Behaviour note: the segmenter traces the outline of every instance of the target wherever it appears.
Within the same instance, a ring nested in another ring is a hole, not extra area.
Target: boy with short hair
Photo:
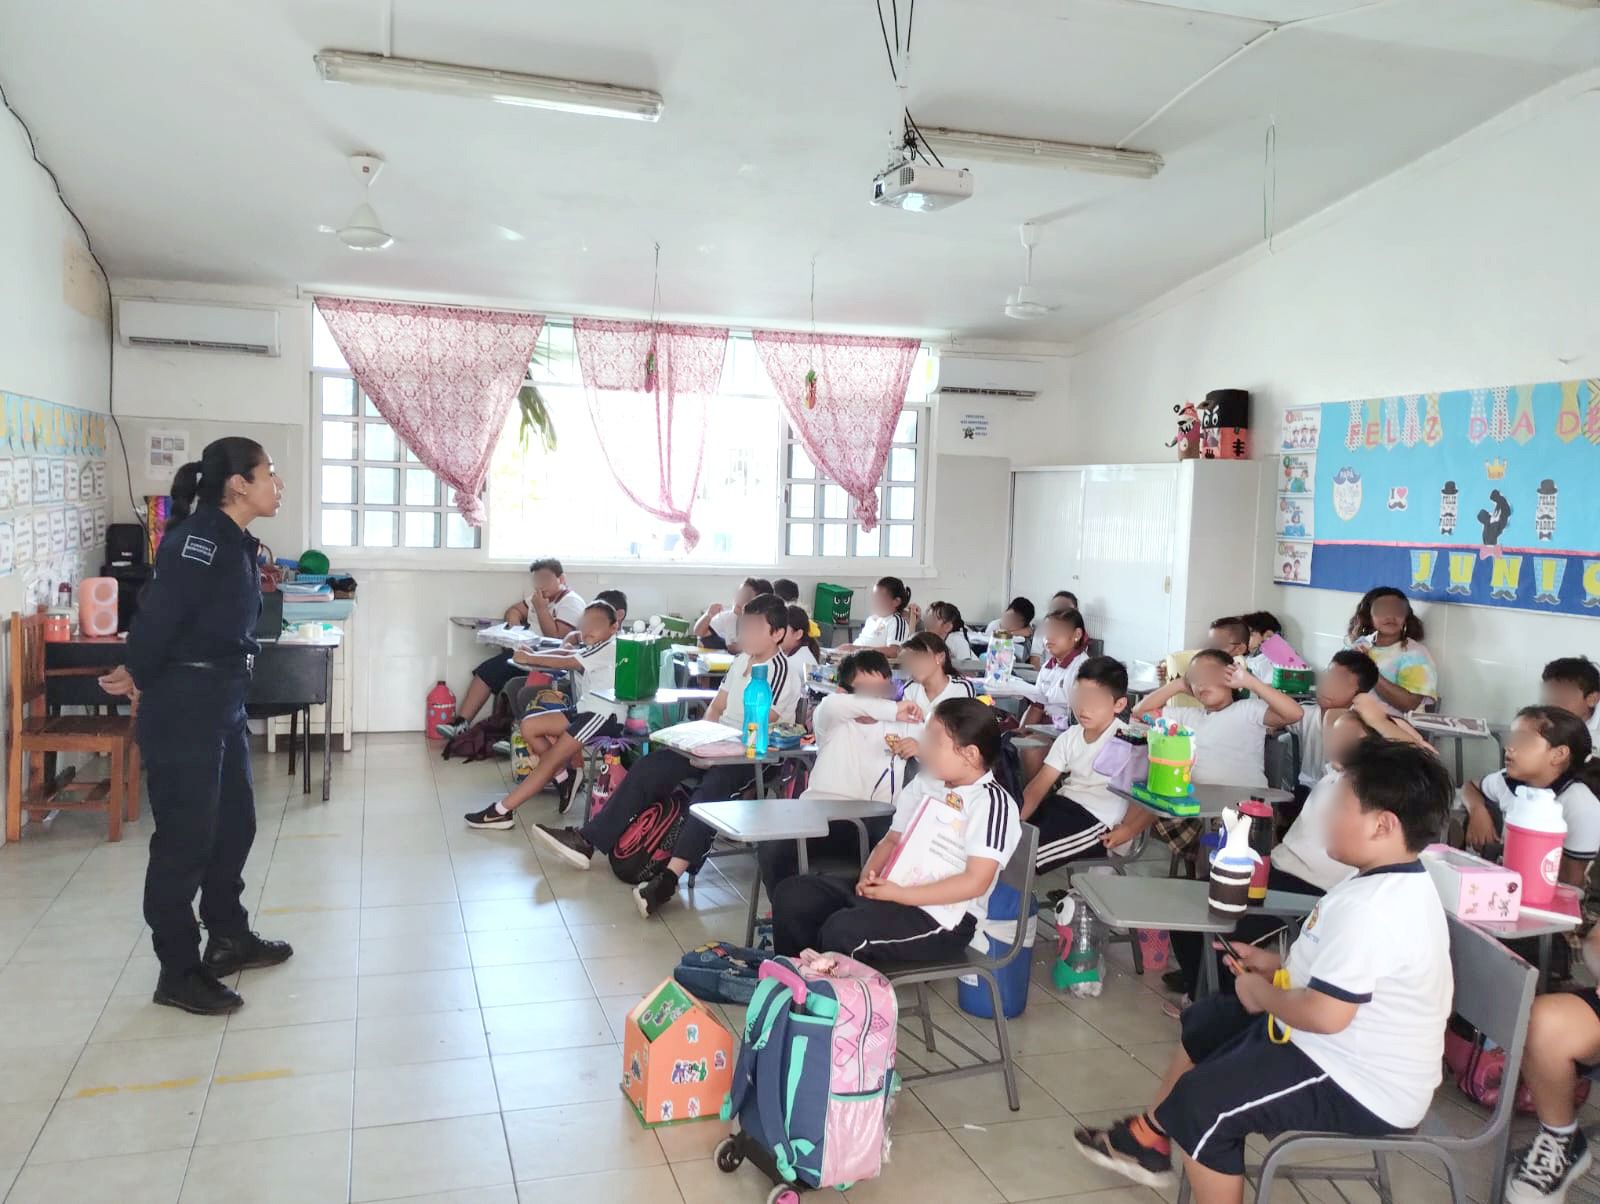
[[[704,718],[728,726],[730,740],[742,741],[744,733],[743,693],[755,665],[766,665],[773,700],[770,722],[793,715],[804,684],[780,650],[788,632],[788,607],[769,592],[745,603],[737,634],[743,651],[736,659]],[[574,868],[587,869],[595,852],[609,854],[633,817],[651,803],[667,795],[696,772],[688,757],[670,748],[656,747],[631,768],[617,791],[602,810],[581,828],[537,825],[532,832],[543,847]],[[650,916],[676,894],[677,879],[684,870],[703,861],[714,837],[712,829],[692,816],[685,823],[674,846],[672,861],[655,877],[635,888],[635,897],[642,915]],[[753,780],[754,764],[740,763],[707,769],[692,797],[693,802],[731,798]]]
[[[764,579],[747,577],[736,590],[731,610],[724,608],[721,603],[712,603],[696,621],[691,632],[706,646],[715,648],[719,647],[736,652],[741,651],[738,645],[739,619],[749,602],[758,596],[774,594],[772,583]]]
[[[469,826],[482,829],[510,830],[514,811],[554,781],[560,786],[565,804],[577,779],[569,770],[570,763],[590,741],[623,734],[627,705],[599,698],[597,692],[614,688],[617,620],[611,605],[597,599],[583,611],[581,632],[583,643],[576,650],[541,654],[517,653],[516,660],[530,668],[579,673],[581,691],[574,706],[551,710],[530,702],[520,723],[521,735],[540,760],[529,775],[503,800],[463,817]]]
[[[786,603],[790,605],[795,605],[799,603],[800,592],[798,584],[791,579],[779,578],[772,581],[772,592]]]
[[[1130,805],[1110,792],[1107,775],[1096,766],[1101,754],[1127,725],[1119,716],[1127,704],[1127,670],[1122,663],[1106,655],[1083,659],[1072,686],[1072,707],[1078,722],[1055,739],[1042,766],[1025,787],[1020,818],[1036,825],[1040,834],[1035,868],[1041,875],[1074,860],[1104,856],[1107,850],[1119,850],[1153,822],[1154,813]]]
[[[1243,618],[1235,616],[1227,616],[1213,620],[1208,633],[1208,647],[1228,653],[1229,657],[1241,662],[1249,655],[1250,631]],[[1270,679],[1270,670],[1266,677]]]
[[[1585,656],[1559,658],[1545,664],[1542,675],[1541,703],[1569,711],[1584,721],[1591,735],[1591,745],[1600,750],[1600,668]]]
[[[563,638],[578,627],[586,605],[583,599],[568,589],[561,562],[554,558],[541,558],[531,563],[532,593],[506,610],[504,620],[508,625],[535,627],[544,637]],[[487,701],[519,677],[519,671],[504,651],[498,649],[474,669],[473,678],[454,716],[447,723],[436,725],[434,735],[447,740],[467,728]]]
[[[1178,1147],[1196,1204],[1241,1204],[1246,1137],[1304,1130],[1373,1138],[1411,1129],[1424,1118],[1440,1080],[1444,1032],[1454,994],[1447,921],[1436,891],[1417,854],[1439,836],[1453,795],[1449,777],[1437,759],[1415,745],[1367,740],[1351,753],[1329,813],[1328,852],[1359,872],[1330,890],[1313,909],[1287,958],[1253,946],[1237,947],[1235,996],[1211,995],[1183,1012],[1181,1041],[1151,1109],[1102,1129],[1078,1128],[1073,1136],[1085,1159],[1153,1188],[1172,1184],[1172,1148]],[[1279,969],[1287,970],[1288,986],[1275,985]]]

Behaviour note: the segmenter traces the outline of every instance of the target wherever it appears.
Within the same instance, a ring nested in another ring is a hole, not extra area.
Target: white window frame
[[[775,513],[777,558],[771,563],[690,563],[621,559],[565,560],[568,570],[645,572],[660,568],[677,574],[724,576],[752,573],[767,576],[873,576],[890,573],[907,578],[930,576],[933,527],[931,488],[934,475],[936,407],[930,399],[908,401],[903,409],[917,413],[917,440],[896,446],[915,447],[917,455],[916,496],[912,526],[914,548],[910,557],[870,556],[790,556],[787,551],[788,528],[792,521],[815,522],[819,544],[821,535],[820,489],[817,518],[795,520],[789,515],[790,495],[791,480],[789,448],[799,444],[776,395],[729,392],[724,396],[768,401],[778,409],[782,423],[774,454],[778,457],[776,476],[782,490]],[[452,512],[449,488],[440,482],[439,502],[435,507],[407,507],[404,503],[404,448],[401,462],[364,462],[358,435],[357,460],[323,461],[323,419],[339,420],[343,416],[322,415],[321,394],[323,378],[350,379],[356,388],[356,422],[363,422],[363,394],[349,369],[313,368],[310,374],[310,545],[321,546],[323,504],[321,483],[324,464],[353,467],[356,472],[357,501],[350,506],[327,502],[328,509],[351,509],[356,513],[357,531],[365,508],[397,511],[398,539],[404,539],[404,514],[408,509],[440,511],[442,540],[445,516]],[[326,549],[333,560],[350,566],[497,571],[526,566],[523,559],[489,556],[491,514],[479,530],[477,548],[429,548],[342,546]],[[401,469],[399,504],[367,507],[360,499],[364,466]],[[885,492],[879,530],[887,547],[888,501]],[[534,377],[531,369],[527,384],[570,385],[572,381]],[[886,458],[880,486],[888,488],[889,462]],[[852,548],[858,524],[847,518]],[[749,331],[734,329],[729,337],[749,339]],[[563,324],[571,319],[551,315],[550,323]],[[825,480],[820,476],[809,484],[819,487]]]

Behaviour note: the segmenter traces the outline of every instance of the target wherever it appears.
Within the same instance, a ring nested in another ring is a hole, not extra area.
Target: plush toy
[[[1173,410],[1177,416],[1177,431],[1173,440],[1168,441],[1166,447],[1178,447],[1178,456],[1180,460],[1201,458],[1201,426],[1199,413],[1193,403],[1186,402],[1181,406],[1174,406]]]

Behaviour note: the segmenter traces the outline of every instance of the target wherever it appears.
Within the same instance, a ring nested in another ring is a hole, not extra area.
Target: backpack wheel
[[[738,1148],[735,1137],[729,1136],[721,1140],[715,1148],[714,1157],[718,1169],[725,1173],[734,1173],[744,1163],[744,1156]]]
[[[767,1199],[767,1204],[799,1204],[800,1197],[798,1192],[793,1188],[787,1185],[779,1185],[772,1190]]]

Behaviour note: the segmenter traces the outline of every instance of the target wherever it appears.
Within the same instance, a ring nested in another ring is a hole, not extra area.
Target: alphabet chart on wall
[[[84,577],[96,573],[104,559],[104,545],[109,516],[107,461],[108,416],[21,395],[0,392],[0,576],[19,575],[24,581],[24,604],[53,603],[62,582],[74,587]]]

